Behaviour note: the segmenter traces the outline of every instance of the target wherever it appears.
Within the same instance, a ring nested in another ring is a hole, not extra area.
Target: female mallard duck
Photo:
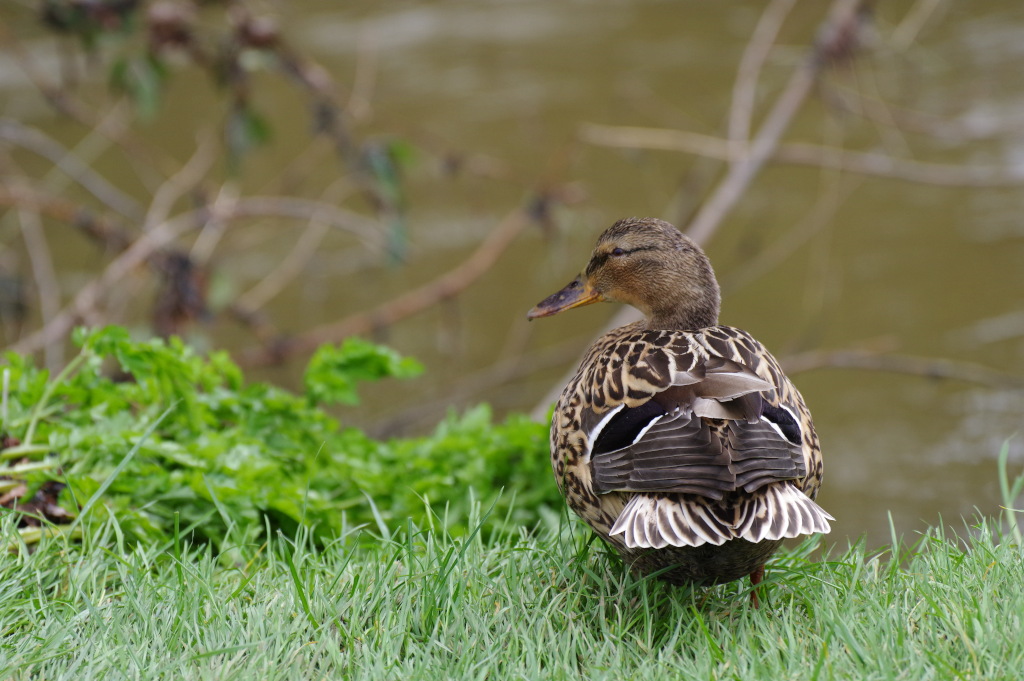
[[[669,223],[653,218],[631,218],[615,223],[601,235],[584,272],[528,312],[530,320],[600,301],[626,302],[643,312],[647,320],[620,327],[602,336],[590,348],[556,404],[551,431],[551,457],[557,483],[569,505],[639,573],[660,572],[660,577],[674,584],[728,582],[748,575],[755,586],[762,580],[765,562],[785,538],[829,532],[831,516],[813,501],[822,480],[821,452],[810,414],[799,392],[783,373],[775,358],[744,330],[718,325],[720,292],[709,261],[701,249]]]

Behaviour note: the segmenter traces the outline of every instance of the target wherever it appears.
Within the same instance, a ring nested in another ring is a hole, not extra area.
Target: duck
[[[833,517],[814,501],[822,482],[823,463],[818,437],[805,401],[773,355],[745,330],[719,324],[721,292],[708,257],[696,243],[667,221],[649,217],[620,219],[600,235],[585,268],[571,282],[533,307],[526,316],[531,320],[604,301],[628,304],[640,311],[645,319],[606,332],[591,345],[554,406],[550,434],[551,463],[558,488],[572,511],[617,552],[636,575],[655,575],[673,585],[711,585],[750,577],[752,603],[756,608],[766,563],[785,539],[830,532]]]

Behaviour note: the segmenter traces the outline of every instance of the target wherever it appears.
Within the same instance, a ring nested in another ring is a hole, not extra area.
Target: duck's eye
[[[616,248],[611,251],[611,255],[617,257],[625,255],[627,253],[621,248]]]

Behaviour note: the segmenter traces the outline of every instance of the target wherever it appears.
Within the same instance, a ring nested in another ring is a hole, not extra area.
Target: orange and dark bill
[[[580,275],[566,286],[539,303],[528,312],[527,316],[529,320],[553,315],[566,310],[602,301],[604,297],[590,286],[589,282]]]

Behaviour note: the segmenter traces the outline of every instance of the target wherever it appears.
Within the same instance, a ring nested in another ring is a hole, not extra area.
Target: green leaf
[[[92,505],[79,524],[101,525],[113,517],[128,542],[169,542],[174,537],[175,517],[189,540],[240,550],[241,538],[263,536],[268,528],[292,537],[307,531],[315,541],[325,542],[356,525],[397,528],[410,519],[421,526],[431,521],[424,499],[445,507],[449,530],[461,537],[472,527],[469,494],[451,495],[450,489],[473,490],[477,500],[495,507],[494,518],[525,526],[535,525],[561,503],[549,469],[546,426],[518,416],[496,425],[486,405],[447,418],[428,436],[377,442],[356,428],[345,428],[316,405],[316,401],[355,401],[360,381],[418,375],[421,365],[390,350],[359,339],[319,349],[307,368],[305,396],[263,383],[246,384],[241,372],[223,352],[204,357],[179,340],[135,339],[120,326],[74,332],[82,352],[54,378],[21,355],[6,356],[11,373],[8,432],[19,439],[35,423],[38,462],[19,476],[34,494],[49,479],[67,484],[57,501],[73,516],[87,502]]]
[[[147,53],[140,56],[126,56],[114,62],[110,71],[110,84],[113,89],[128,95],[133,101],[142,119],[153,119],[159,108],[163,87],[168,77],[167,68],[159,58],[152,54]]]
[[[237,171],[239,163],[246,154],[269,141],[271,137],[271,127],[264,117],[247,104],[243,103],[236,103],[229,114],[226,125],[226,137],[229,155],[229,163],[233,170]]]
[[[423,372],[423,366],[414,359],[403,357],[391,349],[356,338],[348,338],[339,346],[321,346],[310,360],[304,375],[304,382],[307,396],[313,403],[336,403],[352,405],[358,404],[357,384],[361,381],[371,381],[386,378],[411,378]]]

